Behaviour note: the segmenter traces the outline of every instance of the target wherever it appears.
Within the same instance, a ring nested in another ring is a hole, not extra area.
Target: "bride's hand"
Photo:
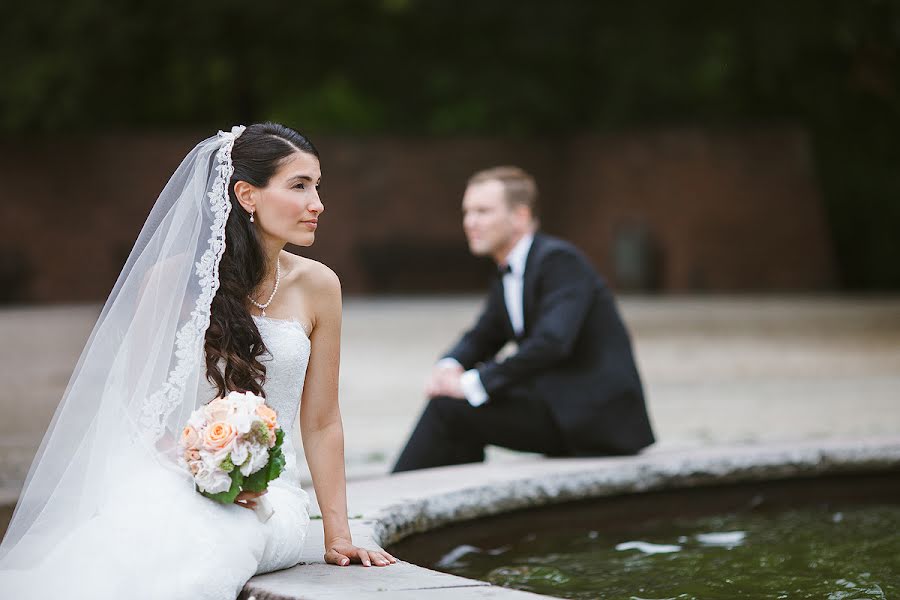
[[[342,566],[346,566],[353,562],[358,562],[367,567],[373,564],[376,566],[387,566],[397,562],[397,559],[384,550],[368,550],[355,546],[349,540],[339,539],[327,546],[324,558],[327,563]]]
[[[267,493],[266,491],[261,492],[241,491],[237,496],[233,502],[238,505],[245,508],[252,509],[256,509],[256,499]]]

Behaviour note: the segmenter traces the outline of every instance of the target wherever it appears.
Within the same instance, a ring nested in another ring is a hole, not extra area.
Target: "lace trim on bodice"
[[[307,325],[299,320],[294,318],[290,319],[281,319],[257,315],[252,315],[254,320],[272,323],[276,325],[279,325],[291,327],[295,327],[301,330],[308,340],[312,332],[307,330]]]

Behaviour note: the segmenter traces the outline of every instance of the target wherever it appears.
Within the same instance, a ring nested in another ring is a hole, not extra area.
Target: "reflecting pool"
[[[423,566],[499,585],[563,598],[618,600],[800,599],[835,600],[900,598],[900,473],[894,471],[666,490],[606,497],[508,513],[442,528],[401,541],[390,550]]]

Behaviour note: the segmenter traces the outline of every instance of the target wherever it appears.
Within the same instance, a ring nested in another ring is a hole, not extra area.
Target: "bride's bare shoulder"
[[[333,270],[319,261],[285,252],[283,253],[291,267],[291,283],[297,286],[305,293],[323,294],[330,296],[335,294],[340,295],[340,280]]]

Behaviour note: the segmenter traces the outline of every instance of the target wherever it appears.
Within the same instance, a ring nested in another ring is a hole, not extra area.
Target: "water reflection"
[[[729,532],[722,532],[704,533],[696,534],[694,537],[697,541],[706,546],[729,548],[729,549],[742,544],[746,537],[746,531],[733,531]]]
[[[646,554],[670,553],[679,551],[683,548],[677,545],[663,544],[656,544],[640,541],[628,541],[616,545],[615,549],[619,551],[632,550],[637,550]]]
[[[464,576],[478,578],[499,585],[578,600],[627,600],[769,598],[848,600],[900,598],[900,528],[900,506],[883,506],[851,507],[838,511],[816,508],[761,514],[724,515],[688,520],[671,520],[635,524],[634,534],[624,539],[618,534],[607,534],[599,528],[579,531],[540,531],[521,536],[513,543],[492,548],[459,545],[441,559],[439,568]]]

